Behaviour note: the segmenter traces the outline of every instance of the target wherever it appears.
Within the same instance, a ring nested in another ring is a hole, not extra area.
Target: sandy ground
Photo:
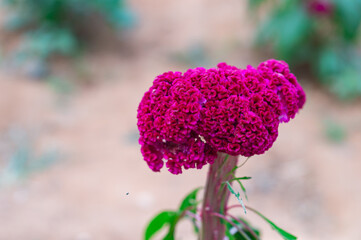
[[[136,110],[143,93],[147,90],[156,75],[169,70],[184,71],[190,64],[173,57],[188,51],[195,45],[201,45],[205,50],[205,56],[199,59],[207,66],[223,61],[242,67],[259,62],[262,58],[253,54],[250,48],[252,36],[251,20],[242,4],[235,0],[220,1],[190,0],[179,2],[160,0],[155,1],[135,0],[131,4],[139,16],[139,25],[126,36],[125,46],[113,51],[95,50],[85,56],[85,64],[93,83],[91,87],[78,87],[72,94],[65,96],[57,94],[45,83],[27,79],[24,75],[10,70],[4,65],[0,70],[0,167],[11,154],[12,145],[9,137],[13,131],[22,132],[31,137],[35,153],[40,154],[50,148],[56,148],[61,154],[61,159],[46,170],[37,172],[12,184],[3,185],[0,190],[0,240],[41,240],[46,239],[73,240],[102,239],[133,240],[141,239],[145,225],[154,214],[164,209],[175,209],[185,194],[195,188],[204,184],[207,169],[186,171],[183,175],[174,176],[164,170],[160,173],[152,173],[142,160],[137,141]],[[357,102],[351,104],[339,102],[300,78],[307,92],[307,104],[295,120],[280,127],[280,135],[272,149],[262,156],[255,156],[238,172],[239,176],[253,176],[252,180],[245,182],[249,197],[249,204],[301,239],[361,239],[358,217],[361,213],[360,157],[361,153],[361,104]],[[342,126],[346,136],[341,142],[335,142],[325,136],[325,121],[331,120]],[[250,212],[245,217],[261,229],[265,240],[281,239],[271,228]],[[178,239],[197,239],[191,233],[189,225],[183,224],[177,231]],[[56,68],[61,76],[69,76],[68,68],[59,63]],[[242,210],[235,210],[234,215],[242,215]]]

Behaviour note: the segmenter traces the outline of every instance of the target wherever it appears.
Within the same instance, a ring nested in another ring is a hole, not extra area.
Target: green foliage
[[[240,198],[240,193],[235,191],[232,187],[230,183],[227,180],[226,184],[227,182],[227,187],[228,189],[231,193],[232,194],[236,197],[238,201],[241,205],[243,208],[245,214],[247,213],[246,210],[246,208],[241,197]]]
[[[52,165],[59,160],[59,153],[55,151],[51,151],[45,152],[40,155],[35,155],[33,150],[33,146],[28,142],[20,142],[15,148],[13,153],[5,163],[4,169],[0,171],[0,186],[3,185],[11,184],[19,180],[26,178],[33,173],[47,168]]]
[[[198,202],[197,201],[197,195],[198,191],[202,188],[197,188],[185,197],[181,204],[179,208],[179,213],[180,211],[183,215],[186,211],[192,212],[190,213],[196,214]],[[192,218],[189,220],[191,220],[195,234],[199,232],[199,229],[196,223],[196,219]],[[188,215],[185,216],[188,217]]]
[[[307,14],[297,1],[284,1],[284,4],[278,8],[273,11],[270,21],[268,21],[261,27],[258,38],[258,44],[264,44],[271,43],[278,55],[283,59],[291,61],[294,54],[301,55],[300,53],[304,50],[300,48],[303,43],[309,36],[311,32],[312,28],[312,22],[308,19]]]
[[[309,65],[313,73],[323,84],[328,85],[331,91],[337,94],[340,98],[347,99],[354,98],[361,95],[361,56],[359,48],[361,17],[361,0],[326,0],[322,1],[316,0],[309,1],[295,0],[278,0],[272,2],[272,7],[265,19],[260,25],[256,40],[257,46],[269,46],[277,58],[287,60],[293,67]],[[251,9],[260,9],[266,0],[249,0]],[[318,8],[311,4],[321,4],[322,8]]]
[[[236,179],[237,182],[240,186],[244,194],[247,201],[248,201],[248,198],[246,190],[244,186],[240,180],[238,179]]]
[[[182,202],[178,210],[182,212],[188,210],[194,213],[196,212],[197,201],[196,200],[197,195],[198,191],[202,188],[197,188],[194,190],[185,197]]]
[[[233,225],[234,223],[237,227],[243,231],[241,232],[231,224],[230,223],[226,223],[226,236],[227,236],[229,240],[256,240],[260,239],[260,231],[257,229],[253,227],[245,220],[241,218],[237,219],[232,219]],[[255,236],[250,232],[252,231],[256,236]],[[243,224],[239,223],[242,222]],[[246,225],[247,227],[243,226]]]
[[[326,137],[330,140],[334,142],[339,143],[343,141],[345,139],[346,135],[346,131],[344,127],[335,121],[331,119],[326,119],[324,122],[324,129]]]
[[[316,69],[320,78],[322,82],[329,85],[332,92],[336,93],[342,99],[351,99],[356,97],[361,94],[361,57],[356,50],[349,46],[342,47],[340,46],[327,46],[320,50],[318,59],[316,61]]]
[[[44,62],[50,57],[55,55],[70,56],[78,53],[82,43],[79,29],[86,27],[90,29],[94,26],[89,26],[89,19],[98,16],[103,19],[116,30],[127,27],[131,27],[134,21],[134,17],[131,11],[127,7],[124,0],[25,0],[4,0],[5,5],[7,6],[10,12],[5,25],[8,30],[13,31],[22,31],[24,35],[20,53],[22,59],[39,59]]]
[[[348,40],[352,40],[356,38],[359,32],[359,29],[361,21],[361,13],[360,15],[361,7],[361,1],[359,0],[333,0],[333,2],[335,6],[335,16],[336,24],[338,25],[339,29],[343,35],[344,39]]]
[[[165,226],[169,225],[169,230],[167,234],[163,239],[164,240],[170,240],[174,239],[174,234],[175,226],[177,222],[177,218],[179,217],[178,213],[173,211],[163,211],[153,218],[146,229],[145,234],[145,240],[149,240],[155,234]]]
[[[183,217],[187,216],[187,211],[192,213],[196,213],[196,209],[198,204],[197,199],[196,201],[198,191],[202,188],[197,188],[187,195],[182,201],[178,210],[179,211],[164,211],[160,213],[150,221],[145,231],[144,239],[147,240],[151,239],[154,235],[168,225],[168,231],[166,235],[162,240],[174,240],[175,229],[177,224]],[[192,224],[193,222],[195,232],[198,233],[199,230],[196,224],[194,219],[192,219]]]
[[[25,59],[30,58],[38,58],[42,60],[45,60],[51,56],[56,54],[60,55],[67,56],[73,55],[76,51],[78,47],[78,43],[75,37],[68,29],[64,28],[53,28],[45,26],[44,27],[37,29],[33,31],[28,31],[25,35],[21,53]]]
[[[235,181],[240,180],[247,180],[252,179],[252,177],[248,177],[246,176],[244,177],[237,177],[230,180],[230,182],[233,181],[237,180]]]
[[[264,220],[276,231],[284,238],[282,239],[289,240],[296,240],[297,238],[297,237],[289,233],[277,226],[277,225],[267,218],[262,214],[254,209],[248,207],[247,209],[251,210],[252,211],[262,218]]]
[[[249,2],[251,7],[253,8],[257,7],[266,0],[250,0]]]
[[[233,194],[236,197],[238,201],[241,205],[246,215],[246,209],[247,209],[255,213],[265,220],[272,228],[276,231],[286,240],[295,240],[298,238],[293,235],[287,232],[281,228],[279,227],[266,217],[256,210],[252,208],[248,207],[245,206],[241,197],[240,198],[240,193],[236,192],[232,187],[230,183],[227,180],[227,185],[228,189],[232,195]],[[241,239],[245,239],[246,240],[248,238],[244,238],[244,235],[243,238],[239,238]]]
[[[244,161],[241,165],[233,167],[231,171],[226,175],[226,177],[231,176],[229,175],[234,176],[236,171],[236,170],[243,166],[243,165],[247,163],[247,162],[250,158],[249,156],[248,159],[247,157],[245,161],[244,159]],[[227,159],[229,155],[227,155],[226,157]],[[244,177],[247,178],[249,177]]]
[[[63,27],[68,26],[70,29],[76,26],[76,20],[82,20],[83,17],[90,16],[94,14],[98,14],[111,24],[117,27],[127,27],[132,25],[134,20],[132,13],[127,7],[124,0],[25,0],[5,0],[5,4],[13,10],[13,14],[8,20],[8,28],[13,29],[17,29],[29,26],[33,24],[39,25],[44,24],[52,25],[55,27]]]
[[[188,211],[196,216],[198,203],[197,198],[197,194],[200,189],[199,187],[187,195],[182,201],[178,210],[176,211],[164,211],[155,216],[149,223],[145,231],[144,238],[146,240],[152,239],[158,232],[167,227],[168,227],[167,234],[161,239],[166,240],[174,240],[176,224],[184,217],[187,216]],[[241,218],[237,218],[230,215],[224,216],[221,218],[227,221],[222,221],[226,227],[226,231],[225,233],[229,240],[260,240],[260,231],[249,224],[248,222]],[[262,218],[276,231],[286,240],[295,240],[298,238],[287,232],[278,226],[259,212],[252,208],[245,206],[240,196],[240,193],[236,192],[228,181],[226,181],[227,187],[231,194],[235,196],[240,203],[246,214],[246,208],[260,216]],[[250,177],[238,177],[229,181],[237,181],[250,179]],[[199,233],[198,225],[193,221],[196,233]],[[232,219],[230,220],[226,217],[228,216]]]
[[[237,181],[237,182],[241,188],[246,199],[248,202],[248,198],[246,189],[241,181],[242,180],[248,180],[252,178],[250,177],[236,177],[238,178],[233,178],[230,180],[228,181],[230,182]]]

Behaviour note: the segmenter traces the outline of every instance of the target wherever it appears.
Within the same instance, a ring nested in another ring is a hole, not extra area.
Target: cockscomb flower
[[[212,164],[219,151],[235,156],[240,155],[248,157],[257,154],[262,154],[271,147],[278,135],[278,127],[280,122],[287,122],[292,119],[305,102],[305,94],[301,87],[285,62],[276,60],[269,60],[262,63],[256,68],[249,66],[245,70],[222,63],[218,64],[218,68],[200,68],[190,69],[183,74],[179,72],[167,72],[156,77],[150,89],[145,94],[138,108],[138,126],[140,133],[141,152],[149,167],[154,171],[160,171],[165,162],[166,166],[171,173],[178,174],[184,169],[195,168],[201,168],[208,163]]]

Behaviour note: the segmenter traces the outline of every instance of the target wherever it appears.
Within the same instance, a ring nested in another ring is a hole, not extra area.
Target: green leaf
[[[303,41],[307,39],[311,29],[311,22],[309,18],[303,9],[303,8],[296,4],[290,8],[282,15],[281,20],[281,25],[278,26],[278,32],[276,37],[275,35],[275,49],[278,54],[279,55],[288,59],[298,50],[296,47],[302,44]]]
[[[155,217],[151,221],[148,226],[145,232],[145,240],[149,240],[152,236],[165,227],[169,225],[169,229],[167,235],[162,240],[174,240],[175,229],[178,222],[182,217],[187,210],[191,212],[196,213],[196,207],[198,203],[196,200],[197,194],[201,187],[199,187],[190,193],[183,199],[177,212],[173,211],[165,211],[160,213]],[[195,231],[198,232],[199,230],[192,218]]]
[[[240,180],[248,180],[252,178],[250,177],[245,177],[247,176],[243,177],[234,178],[228,181],[230,182],[237,181],[241,188],[244,194],[247,201],[248,201],[248,198],[245,187],[244,186],[241,182]]]
[[[344,62],[341,57],[335,49],[329,47],[321,50],[320,55],[318,59],[317,69],[320,77],[323,82],[326,83],[327,79],[331,76],[340,72],[343,66]]]
[[[360,68],[356,68],[351,66],[347,67],[345,67],[338,75],[334,76],[334,81],[331,90],[337,94],[340,98],[345,100],[354,98],[360,95],[361,95],[361,84],[360,77],[361,73]]]
[[[289,233],[277,226],[277,225],[267,218],[262,214],[256,210],[252,208],[248,207],[246,208],[252,211],[258,215],[262,218],[276,231],[284,238],[282,239],[289,240],[296,240],[297,238],[297,237]]]
[[[200,187],[198,188],[197,188],[187,195],[183,200],[179,208],[180,211],[182,212],[186,210],[188,210],[192,212],[196,212],[196,210],[195,208],[198,204],[197,200],[196,202],[196,198],[198,191],[202,188]],[[188,209],[189,208],[191,209]]]
[[[234,173],[238,168],[238,166],[234,166],[230,172],[226,175],[226,177],[230,175],[234,174]]]
[[[245,177],[239,177],[231,179],[230,182],[236,180],[248,180],[253,178],[251,177],[243,176]]]
[[[239,179],[236,179],[240,186],[244,194],[247,201],[248,201],[248,198],[245,187],[244,186]]]
[[[236,220],[232,218],[232,222],[238,226],[242,231],[241,233],[238,229],[235,229],[233,225],[227,222],[225,225],[226,225],[226,236],[231,240],[259,240],[260,238],[260,231],[257,229],[253,227],[245,220],[237,217]],[[247,227],[243,226],[245,224]]]
[[[178,215],[178,213],[173,211],[163,211],[151,220],[146,229],[144,239],[147,240],[151,239],[151,237],[164,227],[169,224],[169,231],[164,240],[170,240],[174,239],[174,230]]]
[[[299,60],[298,57],[303,53],[304,49],[303,49],[307,44],[313,28],[313,23],[303,7],[300,5],[299,1],[290,0],[292,1],[282,1],[276,4],[270,15],[263,23],[258,32],[256,43],[258,45],[270,45],[278,57],[290,60]]]
[[[181,213],[187,210],[195,214],[196,214],[196,208],[199,202],[196,201],[197,194],[201,187],[200,187],[198,188],[197,188],[187,195],[183,200],[179,208],[179,210]],[[195,234],[199,232],[199,229],[194,218],[191,218],[192,223]]]
[[[230,192],[236,197],[238,201],[242,206],[245,213],[246,215],[246,209],[242,199],[240,196],[240,193],[237,192],[237,194],[234,190],[229,182],[227,180],[226,184],[227,182],[227,187]]]
[[[239,197],[239,193],[236,193],[228,181],[226,183],[228,188],[231,193],[237,197],[238,195]]]
[[[318,59],[317,68],[320,79],[323,84],[327,84],[331,91],[338,95],[342,100],[350,100],[357,97],[361,95],[361,83],[360,79],[361,71],[361,56],[355,46],[340,45],[338,46],[330,46],[326,47],[322,50]]]
[[[361,13],[360,15],[361,7],[361,1],[357,0],[334,0],[335,8],[335,16],[336,20],[339,24],[341,30],[343,34],[345,39],[350,40],[355,39],[358,35],[358,31],[360,26],[361,20]]]

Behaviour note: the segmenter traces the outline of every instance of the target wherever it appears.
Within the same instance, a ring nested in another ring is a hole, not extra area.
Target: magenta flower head
[[[332,13],[333,11],[333,4],[328,0],[312,0],[314,1],[309,2],[308,7],[309,11],[314,14],[317,15],[328,15]]]
[[[240,155],[248,157],[257,154],[262,154],[271,147],[278,135],[278,127],[280,122],[287,122],[294,117],[298,111],[305,104],[305,94],[286,62],[275,60],[269,60],[262,63],[256,68],[249,65],[246,69],[242,69],[222,63],[218,64],[218,68],[205,69],[201,68],[190,69],[184,73],[178,72],[167,72],[156,77],[150,89],[145,94],[138,108],[138,126],[140,133],[141,152],[149,167],[154,171],[159,171],[165,163],[169,171],[174,174],[182,173],[182,169],[201,168],[208,163],[212,164],[219,151],[235,156]]]

